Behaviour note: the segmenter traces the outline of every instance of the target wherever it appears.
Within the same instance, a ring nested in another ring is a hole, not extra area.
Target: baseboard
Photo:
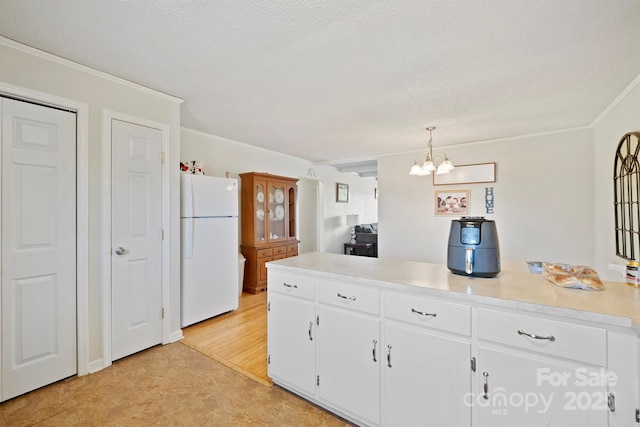
[[[90,363],[89,362],[88,373],[91,374],[97,372],[104,369],[105,368],[104,364],[103,359],[99,359]]]
[[[169,334],[168,339],[165,343],[164,341],[163,344],[167,344],[179,341],[180,340],[183,338],[182,330],[180,328],[179,330],[172,332]]]

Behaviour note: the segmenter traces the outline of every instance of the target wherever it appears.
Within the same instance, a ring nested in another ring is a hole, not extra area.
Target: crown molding
[[[605,108],[601,114],[597,116],[594,120],[590,125],[591,128],[595,127],[602,119],[634,89],[640,82],[640,75],[638,75],[612,102],[609,106]]]
[[[25,53],[83,72],[106,80],[120,84],[175,103],[181,104],[184,100],[180,98],[161,92],[139,84],[130,81],[77,63],[72,61],[43,51],[2,36],[0,36],[0,44]]]

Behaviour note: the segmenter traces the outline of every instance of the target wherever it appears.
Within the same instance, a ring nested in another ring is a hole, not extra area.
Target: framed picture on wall
[[[496,182],[496,162],[490,163],[475,164],[463,165],[458,165],[450,173],[442,174],[432,174],[433,185],[455,185],[475,183],[481,183]]]
[[[337,183],[336,186],[336,202],[343,203],[347,203],[349,198],[349,188],[348,184],[341,183]]]
[[[435,190],[435,216],[469,216],[470,196],[470,189],[459,189],[457,190]]]

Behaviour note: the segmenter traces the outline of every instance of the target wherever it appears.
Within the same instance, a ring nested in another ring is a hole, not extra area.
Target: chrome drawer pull
[[[420,314],[419,315],[427,317],[428,316],[436,317],[438,315],[435,313],[428,313],[416,310],[416,309],[413,308],[411,309],[412,313]]]
[[[309,336],[309,340],[312,341],[313,341],[312,330],[312,328],[313,322],[310,322],[308,334]]]
[[[524,335],[534,339],[543,340],[547,340],[552,342],[555,341],[555,337],[551,335],[549,336],[540,336],[532,334],[530,334],[526,332],[521,329],[517,331],[519,335]]]
[[[387,364],[390,369],[392,367],[391,360],[391,352],[392,346],[390,345],[388,345]]]
[[[355,301],[356,299],[356,297],[355,296],[349,297],[342,295],[339,293],[338,292],[337,296],[342,299],[346,300]]]
[[[489,374],[485,371],[484,373],[483,371],[484,381],[484,385],[483,387],[484,391],[483,398],[486,400],[490,399],[489,398],[488,391],[488,378]]]
[[[282,284],[286,287],[291,288],[297,288],[297,285],[296,284],[292,285],[289,284],[285,282]]]
[[[615,412],[616,408],[615,405],[615,394],[611,392],[608,394],[607,405],[611,412]]]
[[[377,362],[376,353],[377,340],[373,340],[373,349],[372,353],[373,357],[373,362]]]

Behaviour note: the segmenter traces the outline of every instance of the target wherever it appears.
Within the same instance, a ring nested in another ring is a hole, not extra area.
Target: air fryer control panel
[[[463,244],[476,245],[480,243],[480,224],[466,223],[461,229],[461,243]]]

